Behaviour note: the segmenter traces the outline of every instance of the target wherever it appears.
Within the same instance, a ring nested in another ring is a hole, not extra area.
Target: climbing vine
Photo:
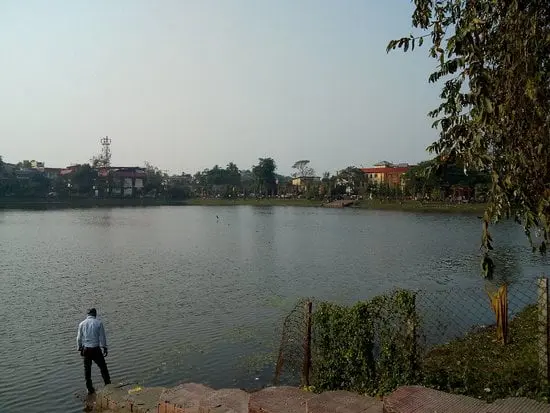
[[[418,382],[418,366],[417,334],[418,318],[415,306],[415,293],[404,290],[397,290],[390,293],[378,296],[369,301],[361,302],[351,307],[342,306],[330,303],[322,303],[318,305],[313,317],[313,385],[317,391],[342,389],[355,391],[372,395],[383,394],[400,385]]]

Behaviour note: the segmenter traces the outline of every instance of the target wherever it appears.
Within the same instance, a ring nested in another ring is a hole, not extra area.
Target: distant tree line
[[[317,178],[309,160],[298,160],[292,167],[295,172],[290,176],[277,174],[277,165],[272,157],[258,159],[257,163],[248,169],[241,169],[231,161],[224,167],[217,165],[192,174],[169,175],[147,161],[144,166],[145,176],[143,188],[132,196],[160,198],[179,200],[195,197],[213,198],[272,197],[276,196],[328,200],[350,197],[399,200],[409,198],[437,201],[442,201],[453,197],[457,190],[466,191],[468,198],[483,200],[491,178],[484,172],[468,170],[461,163],[447,164],[435,159],[413,166],[402,178],[401,185],[391,185],[385,182],[375,183],[359,167],[349,166],[333,174],[326,172]],[[63,175],[50,176],[40,170],[32,169],[30,161],[23,161],[9,168],[0,158],[0,197],[36,198],[55,197],[60,198],[79,197],[110,196],[108,190],[113,184],[112,172],[100,177],[98,173],[99,169],[89,164],[75,165]]]

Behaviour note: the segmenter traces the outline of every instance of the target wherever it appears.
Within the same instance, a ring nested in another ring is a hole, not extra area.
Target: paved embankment
[[[96,412],[169,413],[444,413],[550,413],[550,405],[540,403],[524,398],[509,398],[488,404],[480,400],[464,396],[454,395],[418,386],[401,387],[381,400],[344,391],[333,391],[316,394],[291,387],[272,387],[253,392],[247,392],[237,389],[226,389],[216,390],[200,384],[189,383],[170,388],[145,388],[137,391],[109,386],[99,393],[94,400],[89,400],[90,406]]]
[[[322,205],[323,207],[330,208],[342,208],[346,207],[351,206],[355,203],[355,201],[349,200],[337,200],[335,201],[329,202]]]

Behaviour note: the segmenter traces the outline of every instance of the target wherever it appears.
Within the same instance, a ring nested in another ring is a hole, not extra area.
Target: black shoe
[[[88,390],[88,395],[96,394],[95,393],[95,389],[93,388],[89,389]]]

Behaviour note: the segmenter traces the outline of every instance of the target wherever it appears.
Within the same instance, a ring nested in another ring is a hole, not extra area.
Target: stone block
[[[198,408],[192,408],[186,409],[184,408],[168,402],[164,402],[162,401],[158,404],[157,413],[191,413],[192,409],[196,411],[193,413],[196,413]]]
[[[166,390],[162,387],[151,387],[149,388],[144,388],[139,391],[126,396],[126,401],[132,403],[132,411],[136,413],[156,413],[158,407],[160,395]]]
[[[127,398],[126,400],[127,393],[125,389],[118,388],[114,385],[108,385],[96,394],[95,399],[96,409],[107,410],[113,410],[115,411],[124,407],[127,406]]]
[[[201,384],[191,383],[185,383],[169,389],[166,389],[160,396],[160,401],[162,402],[167,401],[172,404],[188,409],[199,406],[201,399],[205,398],[209,395],[214,392],[214,389]]]
[[[240,389],[221,389],[209,393],[199,401],[199,406],[198,413],[248,413],[248,407],[250,394]]]
[[[505,399],[500,399],[489,405],[484,412],[489,413],[550,413],[550,405],[544,403],[540,403],[527,398],[509,398]]]
[[[306,402],[310,399],[315,396],[313,393],[304,391],[294,387],[283,387],[274,387],[266,388],[254,393],[250,395],[249,413],[306,413]]]
[[[408,386],[399,388],[383,399],[383,413],[438,413],[442,412],[449,413],[482,413],[486,412],[487,405],[484,401],[464,396],[450,394],[435,390],[419,386]]]
[[[383,406],[382,402],[372,397],[364,396],[354,393],[346,391],[329,391],[314,396],[306,402],[306,413],[382,413]]]

